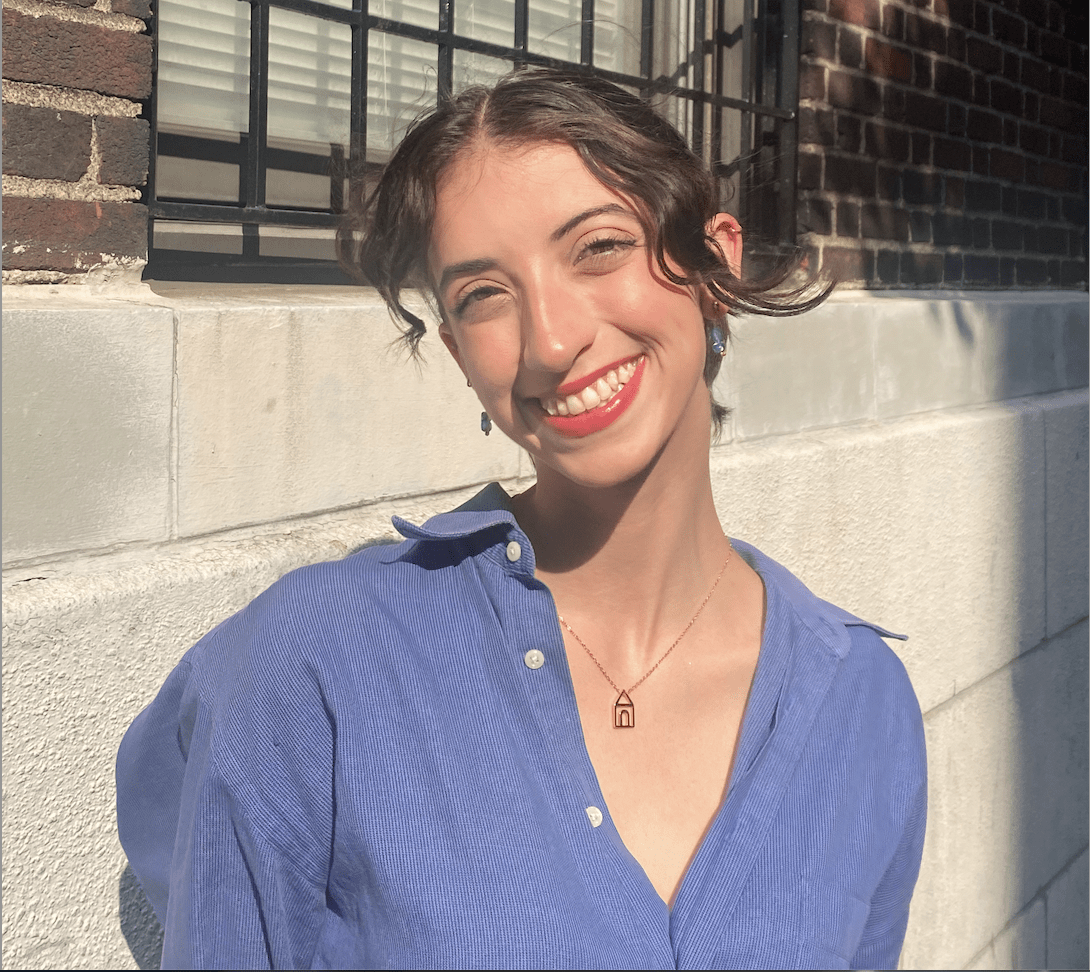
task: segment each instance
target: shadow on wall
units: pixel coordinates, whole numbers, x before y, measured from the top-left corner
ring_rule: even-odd
[[[128,864],[119,877],[118,887],[120,924],[122,932],[138,968],[145,970],[159,970],[163,941],[163,931],[144,892]]]

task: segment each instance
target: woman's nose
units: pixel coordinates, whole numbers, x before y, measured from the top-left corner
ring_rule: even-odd
[[[569,289],[555,285],[536,287],[528,294],[522,321],[523,363],[528,370],[565,374],[580,355],[593,341],[593,322],[587,308],[582,306]]]

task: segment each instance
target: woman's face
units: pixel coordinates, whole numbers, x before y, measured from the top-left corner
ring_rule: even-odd
[[[445,317],[439,331],[495,424],[533,455],[541,473],[543,464],[580,485],[606,486],[625,482],[644,471],[667,446],[701,449],[706,463],[710,419],[709,394],[702,379],[706,345],[699,294],[667,281],[658,270],[631,201],[597,181],[570,146],[546,142],[512,149],[482,140],[450,167],[440,183],[428,265]]]

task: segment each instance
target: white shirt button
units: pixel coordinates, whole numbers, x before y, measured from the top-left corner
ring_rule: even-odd
[[[597,828],[603,823],[603,815],[600,809],[594,806],[586,807],[586,813],[593,828]]]
[[[520,544],[516,541],[512,541],[507,544],[506,551],[506,557],[511,562],[515,562],[519,560],[522,553]]]
[[[526,667],[532,670],[536,670],[542,667],[545,663],[545,656],[540,650],[532,649],[525,653],[524,660]]]

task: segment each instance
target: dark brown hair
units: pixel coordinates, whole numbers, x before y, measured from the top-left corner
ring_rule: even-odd
[[[656,113],[647,102],[609,82],[590,76],[540,68],[514,70],[491,87],[475,86],[443,100],[435,110],[415,120],[369,195],[361,179],[352,186],[348,211],[337,233],[338,256],[348,273],[375,286],[402,327],[404,339],[414,356],[427,327],[400,302],[404,287],[431,291],[425,260],[436,206],[436,189],[442,173],[478,137],[520,146],[535,142],[560,142],[572,147],[599,182],[635,200],[653,253],[663,277],[680,286],[704,285],[725,310],[721,317],[704,321],[707,336],[717,324],[728,337],[727,315],[743,313],[784,316],[802,313],[822,302],[832,287],[809,281],[801,285],[784,286],[799,266],[798,258],[785,261],[759,278],[735,276],[727,266],[716,242],[705,230],[720,208],[715,180],[674,127]],[[710,388],[723,359],[709,347],[703,377]],[[712,400],[712,415],[717,432],[727,410]]]

